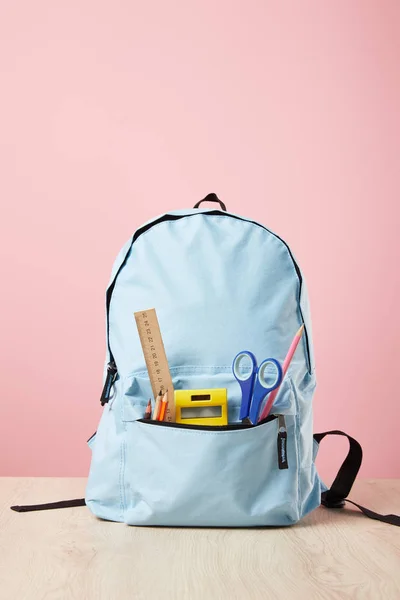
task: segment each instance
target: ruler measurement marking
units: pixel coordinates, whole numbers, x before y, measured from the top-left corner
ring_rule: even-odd
[[[165,420],[171,422],[175,420],[174,390],[166,356],[163,342],[155,309],[148,309],[150,310],[134,313],[139,335],[153,393],[155,400],[160,390],[164,393],[168,388],[168,406],[166,412]]]

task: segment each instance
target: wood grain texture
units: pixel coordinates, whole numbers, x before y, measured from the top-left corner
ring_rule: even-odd
[[[84,496],[85,479],[37,478],[0,478],[0,600],[126,600],[178,599],[199,600],[259,600],[345,599],[400,600],[400,529],[368,519],[354,509],[331,511],[320,508],[292,528],[244,529],[235,530],[213,529],[138,528],[97,520],[86,507],[31,513],[16,513],[8,509],[13,504],[44,502]],[[400,480],[359,481],[354,487],[352,498],[374,510],[386,513],[400,511]]]

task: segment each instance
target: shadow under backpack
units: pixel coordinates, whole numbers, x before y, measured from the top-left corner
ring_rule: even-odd
[[[140,526],[239,527],[293,525],[321,504],[329,508],[343,508],[361,464],[363,451],[357,441],[341,431],[329,431],[312,435],[312,403],[316,382],[309,305],[304,278],[291,250],[284,241],[261,224],[229,212],[215,194],[210,194],[190,210],[172,211],[148,222],[137,230],[120,252],[115,262],[106,296],[107,355],[101,403],[104,407],[98,430],[89,440],[92,457],[85,498],[39,505],[11,507],[20,512],[86,505],[99,518]],[[227,388],[229,425],[216,428],[144,421],[144,411],[152,392],[133,313],[156,307],[174,389]],[[260,424],[249,426],[239,422],[241,390],[232,372],[232,360],[238,352],[248,348],[260,361],[271,356],[283,361],[295,333],[303,323],[306,329],[274,402],[269,418]],[[321,481],[314,465],[321,439],[331,435],[346,436],[350,450],[329,490]],[[399,526],[400,516],[380,515],[352,502],[368,517]],[[204,200],[218,203],[218,208],[198,208]]]

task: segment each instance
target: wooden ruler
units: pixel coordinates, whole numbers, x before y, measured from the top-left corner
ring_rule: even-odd
[[[144,356],[155,400],[161,389],[164,394],[168,389],[168,404],[164,421],[175,422],[175,413],[174,390],[168,364],[160,329],[155,309],[149,309],[147,310],[134,313]]]

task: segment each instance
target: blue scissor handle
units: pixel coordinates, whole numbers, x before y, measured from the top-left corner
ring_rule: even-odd
[[[237,354],[233,361],[232,370],[235,377],[241,387],[242,393],[242,400],[240,408],[240,421],[248,417],[249,417],[250,406],[252,397],[255,378],[257,371],[257,364],[255,356],[250,351],[242,351]],[[239,369],[241,362],[244,361],[249,362],[250,360],[251,370],[247,373],[241,373]]]
[[[256,424],[262,403],[266,396],[280,385],[283,378],[283,374],[281,365],[275,358],[268,358],[262,362],[258,369],[257,375],[253,391],[253,398],[251,403],[249,416],[251,423]],[[272,383],[269,383],[265,377],[265,372],[269,365],[273,365],[276,371],[276,377]]]

